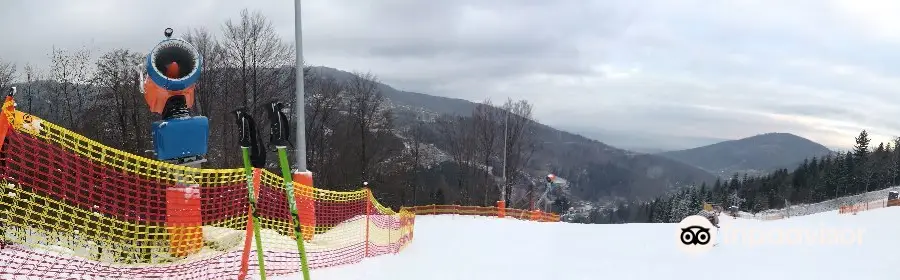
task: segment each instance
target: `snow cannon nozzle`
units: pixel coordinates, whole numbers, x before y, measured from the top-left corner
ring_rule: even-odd
[[[162,114],[168,100],[173,97],[184,96],[183,109],[191,109],[194,104],[194,97],[195,85],[201,74],[203,67],[203,59],[198,49],[188,41],[178,38],[171,38],[172,28],[167,28],[165,32],[167,37],[153,48],[148,54],[144,63],[145,74],[140,75],[143,81],[142,88],[145,99],[152,112]]]
[[[289,140],[290,134],[290,123],[288,118],[284,111],[284,107],[282,103],[275,101],[270,104],[268,115],[270,123],[270,143],[277,147],[287,147],[288,145],[292,145]]]
[[[173,35],[174,31],[172,28],[166,28],[164,31],[164,35],[166,38],[170,38]]]

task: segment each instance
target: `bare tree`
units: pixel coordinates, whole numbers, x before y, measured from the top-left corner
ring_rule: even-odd
[[[97,134],[109,143],[115,143],[114,146],[130,152],[139,154],[148,147],[145,135],[149,134],[149,119],[144,118],[141,112],[146,110],[136,102],[138,83],[137,79],[138,73],[134,66],[139,64],[145,56],[125,49],[116,49],[102,55],[96,63],[97,70],[94,81],[100,92],[98,101],[92,108],[93,113],[88,115],[93,127],[98,128]]]
[[[305,132],[307,139],[307,154],[309,161],[310,170],[325,170],[330,160],[334,158],[333,150],[327,149],[331,146],[328,140],[330,135],[336,127],[336,123],[339,119],[336,115],[342,104],[342,99],[345,92],[345,85],[330,77],[316,77],[311,75],[306,79],[305,84],[307,89],[305,97],[305,111],[306,125]]]
[[[85,110],[87,106],[90,83],[90,60],[91,54],[89,50],[84,48],[73,52],[62,49],[53,48],[51,55],[52,62],[49,77],[55,84],[52,90],[53,96],[51,96],[52,108],[55,116],[59,118],[59,122],[64,123],[71,129],[75,130],[79,129],[77,120]]]
[[[506,165],[506,176],[511,182],[521,184],[525,183],[523,173],[531,157],[537,148],[536,137],[536,129],[532,116],[532,105],[525,100],[515,101],[510,99],[501,107],[510,114],[508,118],[506,145],[506,154],[507,158]],[[506,200],[511,201],[512,192],[510,184],[507,184],[503,187],[507,188],[506,195]]]
[[[411,155],[413,160],[412,163],[412,178],[411,180],[412,196],[413,205],[418,205],[418,195],[422,184],[420,175],[423,158],[422,147],[422,142],[424,121],[418,118],[415,125],[412,129],[412,151]]]
[[[475,153],[477,143],[471,117],[458,116],[445,116],[437,120],[437,125],[440,132],[447,142],[449,153],[458,166],[456,177],[457,188],[459,189],[459,196],[455,203],[469,204],[473,203],[477,188],[472,182],[478,169]]]
[[[11,62],[6,62],[0,59],[0,88],[6,89],[11,86],[14,80],[16,73],[16,65]]]
[[[502,124],[498,124],[498,109],[494,107],[490,100],[487,100],[477,105],[472,114],[474,125],[474,135],[477,139],[476,151],[483,167],[489,170],[492,165],[491,161],[496,155],[498,138],[502,137]],[[490,205],[490,192],[493,180],[490,172],[485,172],[480,187],[484,189],[483,205]]]
[[[202,115],[204,107],[210,106],[209,101],[213,100],[215,91],[216,81],[215,82],[216,75],[211,75],[216,66],[218,59],[216,49],[220,47],[211,33],[205,28],[193,28],[184,36],[184,40],[192,44],[198,51],[204,62],[200,69],[203,74],[199,78],[194,90],[195,96],[194,108],[196,113]]]
[[[444,116],[437,119],[436,124],[441,134],[448,144],[448,152],[452,158],[459,166],[456,173],[457,188],[464,191],[465,179],[463,168],[465,163],[465,145],[464,141],[465,137],[465,131],[464,118],[456,116]],[[461,192],[462,197],[466,195]]]
[[[35,84],[38,79],[41,79],[37,76],[39,75],[36,71],[29,63],[24,66],[25,76],[25,84],[22,91],[27,100],[26,106],[27,112],[34,114],[35,112],[33,106],[34,99],[36,91],[35,89],[36,85]]]
[[[224,49],[224,59],[230,68],[238,69],[237,78],[239,82],[237,89],[241,89],[242,99],[245,107],[252,110],[254,117],[264,117],[261,113],[267,102],[278,97],[282,96],[292,78],[285,75],[291,70],[285,69],[291,65],[294,58],[293,50],[290,45],[283,42],[268,19],[259,11],[251,13],[245,9],[241,11],[239,22],[235,22],[231,20],[226,21],[223,28],[223,37],[221,42]]]
[[[391,128],[391,122],[390,111],[384,107],[384,98],[378,86],[377,78],[370,73],[354,73],[353,77],[346,83],[347,97],[346,110],[350,118],[350,134],[356,136],[358,146],[356,150],[360,169],[359,180],[366,180],[373,179],[369,177],[379,160],[387,156],[386,151],[372,146],[379,139],[371,139]]]
[[[239,165],[239,158],[234,157],[232,152],[237,152],[236,131],[231,122],[231,111],[243,105],[243,92],[232,90],[230,86],[234,84],[229,81],[231,70],[226,57],[226,50],[211,32],[204,28],[192,29],[185,35],[184,39],[194,45],[203,58],[203,63],[201,67],[202,74],[195,85],[195,114],[206,116],[210,118],[209,130],[210,138],[207,158],[211,166],[222,167]]]
[[[222,27],[217,46],[212,53],[220,61],[221,71],[216,80],[216,96],[225,96],[220,113],[225,114],[238,107],[246,107],[257,120],[266,120],[265,109],[271,101],[279,101],[294,105],[292,90],[295,84],[292,67],[295,61],[292,47],[280,38],[269,20],[259,11],[251,12],[244,8],[237,20],[227,20]],[[236,129],[228,122],[224,122],[222,127],[223,151],[236,151]],[[240,165],[239,161],[228,152],[223,155],[229,165]],[[263,135],[269,134],[269,126],[262,125],[259,132]],[[215,117],[215,119],[231,119],[229,116]]]

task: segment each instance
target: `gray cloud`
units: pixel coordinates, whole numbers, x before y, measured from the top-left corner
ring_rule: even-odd
[[[585,0],[521,1],[303,0],[304,56],[309,63],[349,70],[371,71],[387,83],[400,89],[473,100],[523,98],[536,104],[535,116],[547,124],[706,137],[736,138],[774,131],[795,133],[832,146],[848,147],[860,129],[868,129],[878,142],[900,134],[900,121],[893,120],[899,105],[900,63],[900,21],[887,11],[896,8],[876,0],[805,0],[776,2],[688,0],[589,1]],[[287,41],[293,41],[293,1],[206,0],[200,1],[131,1],[97,0],[71,2],[37,1],[6,1],[0,5],[0,31],[15,42],[0,45],[0,57],[22,64],[48,65],[47,55],[53,46],[69,48],[87,45],[101,52],[118,46],[146,51],[159,41],[162,28],[204,27],[218,32],[223,21],[236,17],[243,7],[264,12]]]

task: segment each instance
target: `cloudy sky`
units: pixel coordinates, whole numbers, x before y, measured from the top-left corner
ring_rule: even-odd
[[[308,63],[348,70],[372,71],[387,83],[399,89],[474,100],[527,99],[535,104],[535,118],[550,125],[583,126],[614,130],[650,131],[669,135],[738,138],[769,132],[791,132],[836,148],[848,148],[859,131],[867,128],[877,143],[900,135],[900,26],[900,3],[876,0],[793,0],[789,1],[727,0],[597,0],[439,0],[303,0],[304,56]],[[294,24],[293,0],[240,1],[236,0],[148,1],[92,0],[70,1],[29,0],[0,2],[0,31],[4,37],[0,49],[0,58],[42,67],[48,64],[47,55],[53,47],[70,48],[86,45],[101,52],[117,46],[147,51],[160,39],[163,28],[205,27],[218,32],[226,19],[236,18],[243,7],[264,12],[288,41],[293,41]]]

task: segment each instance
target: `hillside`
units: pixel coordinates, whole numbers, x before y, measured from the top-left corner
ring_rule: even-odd
[[[408,110],[413,110],[420,108],[436,114],[464,115],[468,115],[476,108],[476,103],[461,99],[435,96],[419,93],[402,91],[379,82],[379,89],[384,96],[396,107],[404,107]],[[352,73],[347,72],[332,68],[320,66],[310,68],[310,70],[318,74],[332,77],[340,81],[346,81],[353,77]]]
[[[695,166],[722,177],[728,177],[736,172],[741,173],[759,174],[782,168],[794,168],[804,160],[816,156],[828,155],[832,153],[827,147],[807,139],[788,133],[767,133],[737,140],[732,140],[685,150],[666,152],[658,154],[673,159]]]
[[[381,184],[373,190],[387,204],[392,206],[428,203],[461,203],[494,204],[501,179],[502,159],[496,156],[485,166],[480,159],[475,167],[465,171],[452,157],[452,143],[437,124],[450,116],[471,119],[472,112],[479,104],[464,100],[403,91],[381,83],[376,86],[386,99],[393,117],[389,125],[390,131],[370,131],[370,147],[378,147],[366,152],[378,162],[371,167],[374,174],[366,180]],[[567,180],[566,197],[574,201],[600,201],[609,198],[648,198],[657,196],[673,188],[715,179],[713,175],[698,168],[663,157],[635,153],[537,123],[532,137],[536,148],[519,176],[527,179],[513,185],[513,199],[519,203],[515,207],[527,206],[527,190],[533,186],[538,193],[543,190],[542,177],[552,172]],[[136,95],[130,90],[106,90],[103,96],[92,96],[97,90],[83,90],[97,101],[76,114],[91,117],[69,122],[63,112],[48,105],[62,102],[63,98],[55,93],[52,81],[21,85],[19,100],[21,108],[116,148],[143,155],[145,151],[152,148],[145,135],[153,118],[138,100],[126,103],[124,108],[111,103],[118,99],[134,99]],[[323,124],[321,119],[307,121],[309,125],[324,126],[323,131],[342,131],[324,136],[313,131],[308,134],[308,168],[319,171],[317,179],[326,188],[337,190],[356,189],[362,173],[356,162],[358,136],[353,136],[352,122],[343,109],[335,107],[327,124]],[[243,93],[224,86],[216,99],[197,100],[205,115],[210,116],[210,149],[208,167],[219,168],[238,166],[240,157],[234,157],[236,145],[232,119],[228,112],[240,106]],[[401,152],[412,144],[414,126],[420,131],[421,147],[425,154],[417,170],[409,169]],[[354,76],[350,73],[325,67],[312,67],[311,74],[346,82]],[[236,75],[230,72],[210,72],[204,75],[212,81]],[[205,90],[215,90],[216,84],[201,84]],[[92,118],[117,121],[101,125]],[[345,169],[328,169],[334,165],[344,165]],[[268,126],[263,126],[261,133],[266,136]],[[270,167],[278,167],[274,161],[269,161]],[[280,69],[281,76],[291,69]]]
[[[536,141],[540,146],[531,157],[530,165],[525,170],[537,183],[547,173],[552,172],[568,180],[570,193],[577,200],[599,201],[611,197],[646,198],[657,196],[674,187],[703,182],[711,182],[715,180],[714,176],[698,168],[659,156],[638,154],[611,146],[582,136],[558,130],[543,124],[537,124],[535,133]],[[470,116],[478,104],[466,100],[433,96],[420,93],[400,91],[382,83],[379,88],[391,104],[395,117],[394,124],[397,131],[407,131],[424,116],[424,142],[434,146],[445,154],[449,147],[448,139],[442,137],[435,122],[441,115]],[[311,70],[317,75],[331,76],[337,80],[347,80],[354,76],[350,73],[326,67],[315,67]],[[451,173],[438,176],[433,173],[431,177],[455,178]],[[501,159],[494,159],[498,166]],[[444,160],[449,160],[445,155]]]

